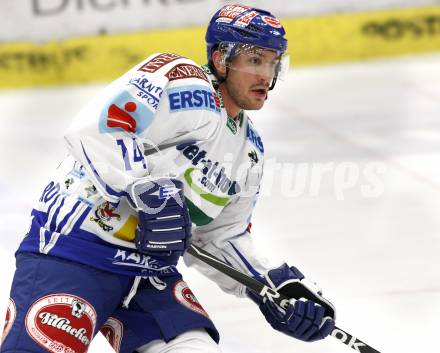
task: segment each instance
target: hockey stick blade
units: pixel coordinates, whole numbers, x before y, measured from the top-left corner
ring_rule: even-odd
[[[247,287],[249,289],[257,293],[280,306],[281,307],[285,307],[290,299],[259,281],[245,274],[222,261],[194,244],[191,244],[187,251],[188,253],[217,270]],[[336,326],[330,335],[342,343],[360,353],[381,353],[367,344],[343,330],[337,327]]]

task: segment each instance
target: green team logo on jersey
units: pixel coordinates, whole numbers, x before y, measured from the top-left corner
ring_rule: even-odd
[[[231,132],[235,135],[236,134],[238,130],[237,125],[233,119],[229,117],[227,119],[227,126]]]
[[[209,202],[219,206],[225,206],[230,198],[228,197],[222,197],[214,195],[215,194],[208,193],[197,185],[193,180],[193,176],[192,175],[194,171],[203,172],[195,168],[190,168],[185,171],[184,176],[185,180],[191,188],[193,190],[204,199]],[[203,185],[207,186],[209,180],[203,175],[200,179]]]
[[[213,161],[207,158],[207,152],[193,143],[185,143],[176,146],[176,149],[182,152],[185,157],[192,162],[195,167],[187,169],[184,174],[184,178],[192,190],[196,192],[203,199],[215,205],[222,207],[226,205],[230,197],[240,192],[241,189],[237,181],[233,181],[226,175],[225,168],[217,161]],[[218,196],[219,192],[226,196]]]

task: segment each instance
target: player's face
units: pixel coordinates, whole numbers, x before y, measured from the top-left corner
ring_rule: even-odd
[[[266,99],[270,85],[274,77],[278,62],[276,53],[267,49],[255,48],[254,49],[238,54],[232,61],[228,67],[229,69],[227,79],[224,84],[223,97],[226,93],[230,99],[230,103],[235,105],[238,109],[257,110],[262,108]]]

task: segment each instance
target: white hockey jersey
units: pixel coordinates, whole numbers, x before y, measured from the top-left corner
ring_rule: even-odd
[[[256,276],[265,269],[255,254],[248,229],[252,212],[258,193],[262,172],[264,148],[260,137],[244,111],[234,120],[228,117],[221,100],[214,77],[207,67],[201,68],[190,60],[175,54],[161,53],[148,58],[109,85],[78,114],[65,136],[70,154],[60,165],[32,212],[32,224],[18,251],[38,252],[66,258],[105,270],[129,275],[156,276],[176,273],[176,268],[137,251],[133,242],[137,223],[137,214],[127,203],[125,190],[133,181],[151,176],[174,176],[184,181],[186,201],[193,224],[193,242],[249,274]],[[240,295],[242,287],[186,254],[185,263],[196,266],[199,270],[219,283],[224,290]]]

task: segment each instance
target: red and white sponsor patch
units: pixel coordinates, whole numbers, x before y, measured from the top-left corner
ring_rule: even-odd
[[[104,336],[110,344],[116,353],[119,353],[121,345],[123,334],[123,324],[118,320],[112,317],[109,317],[106,322],[102,327],[100,331]]]
[[[128,132],[136,132],[136,127],[137,123],[134,117],[132,117],[129,113],[136,111],[137,107],[136,103],[129,101],[124,106],[125,111],[114,104],[109,105],[107,117],[108,117],[107,124],[108,127],[112,127],[121,128]]]
[[[207,82],[209,82],[204,71],[201,68],[191,64],[179,64],[175,66],[166,74],[166,76],[170,81],[188,78],[198,78],[203,80]]]
[[[262,16],[262,20],[267,24],[275,28],[280,28],[282,27],[280,21],[276,18],[269,16]]]
[[[213,93],[214,102],[217,108],[219,109],[221,108],[221,104],[219,96],[215,93]]]
[[[250,9],[250,8],[245,6],[231,5],[227,5],[222,8],[218,16],[221,18],[229,20],[233,20],[234,19],[244,12]]]
[[[34,302],[27,313],[25,322],[27,331],[31,338],[50,352],[57,353],[86,353],[93,337],[96,321],[96,312],[93,306],[82,298],[68,294],[52,294],[44,297]]]
[[[181,280],[174,285],[173,294],[177,301],[184,306],[189,309],[205,316],[210,317],[198,301],[197,299],[188,286],[185,281]]]
[[[179,55],[171,53],[164,53],[156,56],[139,68],[138,71],[148,72],[149,73],[153,73],[160,69],[160,68],[173,61],[183,57]]]
[[[9,298],[6,312],[5,325],[4,323],[3,334],[0,342],[0,346],[2,344],[11,329],[16,317],[16,308],[15,303],[12,298]]]
[[[245,14],[238,19],[237,20],[235,23],[235,25],[240,25],[238,26],[246,27],[249,25],[253,18],[255,18],[258,14],[257,12],[253,11],[250,12]]]

